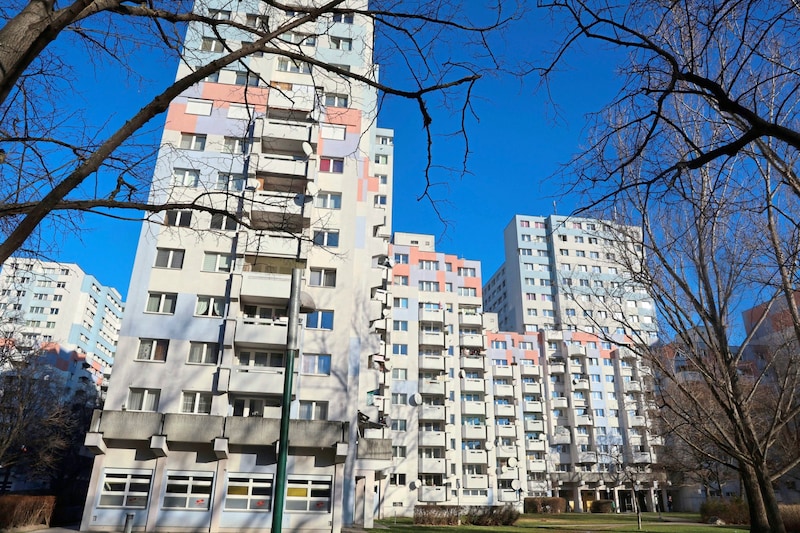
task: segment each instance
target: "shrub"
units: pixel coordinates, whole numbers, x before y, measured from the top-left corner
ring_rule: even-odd
[[[746,503],[741,499],[736,498],[731,500],[717,499],[708,499],[700,506],[701,521],[705,523],[713,517],[717,517],[727,524],[749,524],[749,511]]]
[[[781,516],[783,520],[786,531],[796,533],[800,532],[800,504],[794,504],[792,505],[780,505],[779,508]]]
[[[533,497],[524,499],[524,512],[529,514],[550,513],[565,513],[567,501],[563,498],[555,497]]]
[[[519,518],[519,513],[511,506],[470,506],[466,507],[433,505],[419,506],[414,507],[414,523],[428,525],[457,525],[460,517],[462,525],[495,526],[511,525]]]
[[[592,513],[612,513],[614,510],[614,500],[595,500],[591,502],[590,511]]]
[[[8,495],[0,496],[0,528],[7,529],[21,527],[43,525],[49,526],[55,503],[55,496],[48,496],[15,495]]]

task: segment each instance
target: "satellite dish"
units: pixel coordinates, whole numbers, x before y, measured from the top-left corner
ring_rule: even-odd
[[[421,405],[422,399],[421,395],[418,393],[414,393],[411,398],[413,402],[414,405],[417,406]]]
[[[459,371],[459,377],[464,378],[465,378],[466,374],[465,369],[464,371],[463,369]]]
[[[309,181],[306,186],[306,191],[308,196],[316,196],[320,190],[315,182]]]
[[[518,463],[517,459],[513,457],[512,457],[508,459],[507,463],[509,467],[516,467]]]
[[[494,447],[493,443],[489,442],[486,442],[484,448],[488,451],[490,451],[494,449]]]
[[[511,481],[511,486],[514,490],[518,490],[521,488],[521,484],[520,480],[516,479]]]
[[[302,148],[304,153],[305,153],[306,157],[310,157],[314,152],[313,147],[308,142],[304,141],[302,144]]]

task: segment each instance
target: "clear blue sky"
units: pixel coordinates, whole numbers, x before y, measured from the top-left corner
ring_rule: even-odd
[[[387,100],[378,121],[379,126],[395,129],[394,194],[394,231],[430,233],[437,237],[437,250],[482,261],[484,280],[502,263],[502,230],[515,213],[545,215],[553,213],[555,199],[559,214],[567,214],[577,207],[573,199],[561,197],[567,188],[550,177],[582,147],[586,113],[599,110],[615,93],[613,67],[608,51],[597,54],[584,50],[569,57],[573,69],[556,74],[549,91],[559,108],[555,109],[546,91],[539,89],[539,80],[534,74],[522,81],[508,76],[486,77],[477,84],[472,101],[477,118],[468,120],[470,149],[468,174],[461,178],[444,173],[434,173],[434,181],[447,182],[435,190],[441,212],[449,224],[446,229],[428,203],[415,200],[423,188],[425,138],[416,104],[396,98]],[[61,261],[78,263],[87,273],[95,275],[101,283],[113,286],[126,296],[140,224],[93,216],[87,218],[83,235],[66,238],[57,257]],[[139,53],[130,58],[131,65],[146,65],[151,84],[131,81],[109,82],[100,66],[84,75],[81,97],[89,108],[92,102],[116,100],[119,104],[114,119],[121,120],[145,103],[156,87],[162,87],[174,77],[174,63],[153,61],[154,57]],[[512,60],[538,59],[542,49],[552,48],[553,28],[540,20],[541,13],[533,8],[525,23],[516,25],[494,51]],[[434,161],[444,166],[458,166],[463,156],[463,144],[450,137],[437,137],[434,141]],[[455,130],[457,118],[439,108],[433,108],[434,128],[440,132]],[[154,143],[158,142],[163,115],[149,125]],[[383,82],[395,81],[390,64],[382,67]]]

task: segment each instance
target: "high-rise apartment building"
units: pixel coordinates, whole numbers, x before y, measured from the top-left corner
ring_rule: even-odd
[[[383,516],[412,515],[414,506],[435,503],[451,505],[520,505],[525,496],[563,496],[575,510],[587,510],[592,500],[613,498],[621,509],[633,509],[634,489],[638,488],[639,502],[652,509],[659,489],[658,476],[651,469],[660,440],[650,433],[646,389],[650,371],[623,345],[593,333],[551,329],[522,333],[498,331],[496,314],[482,312],[480,263],[436,252],[430,235],[397,233],[392,248],[391,316],[384,320],[391,337],[385,355],[392,378],[383,394],[375,398],[387,426],[370,429],[392,439],[392,463],[382,483],[378,506]]]
[[[379,425],[378,414],[366,415],[387,376],[376,358],[383,333],[373,325],[386,311],[377,299],[387,288],[387,257],[390,232],[393,132],[376,127],[377,92],[364,84],[345,80],[310,65],[266,53],[248,57],[189,89],[170,105],[152,185],[152,200],[194,201],[215,210],[168,211],[142,227],[114,374],[104,411],[96,416],[86,443],[97,454],[82,525],[83,531],[118,531],[130,514],[137,530],[257,531],[271,526],[278,480],[277,462],[284,381],[292,378],[285,504],[282,523],[285,530],[339,531],[343,524],[371,524],[376,479],[390,462],[390,441],[358,434],[362,427]],[[300,48],[310,56],[367,77],[375,74],[371,60],[372,22],[364,15],[341,13],[323,16],[286,34],[286,50]],[[272,29],[298,15],[253,0],[231,1],[197,2],[197,9],[211,9],[215,18]],[[303,268],[300,349],[292,376],[285,376],[292,270]],[[178,77],[224,50],[212,29],[189,25],[185,45],[187,52]],[[229,47],[246,37],[233,26],[219,25]],[[224,212],[237,213],[247,225],[240,225]]]
[[[653,302],[644,289],[631,281],[629,273],[636,264],[636,259],[642,252],[636,241],[638,234],[636,228],[618,226],[608,221],[553,215],[546,217],[516,215],[504,230],[504,263],[484,286],[484,309],[498,314],[500,329],[505,331],[532,332],[544,330],[581,331],[619,340],[629,337],[639,342],[654,342],[657,331]]]
[[[86,363],[99,394],[103,393],[113,364],[124,306],[118,291],[101,283],[94,277],[85,273],[78,265],[19,258],[11,258],[4,263],[0,272],[0,316],[4,338],[10,338],[18,348],[38,349],[43,347],[52,352],[77,352],[77,357],[57,357],[59,367]]]

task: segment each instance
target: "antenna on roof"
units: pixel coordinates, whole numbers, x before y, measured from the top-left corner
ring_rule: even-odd
[[[553,202],[553,214],[556,215],[557,213],[557,204],[555,200]]]

